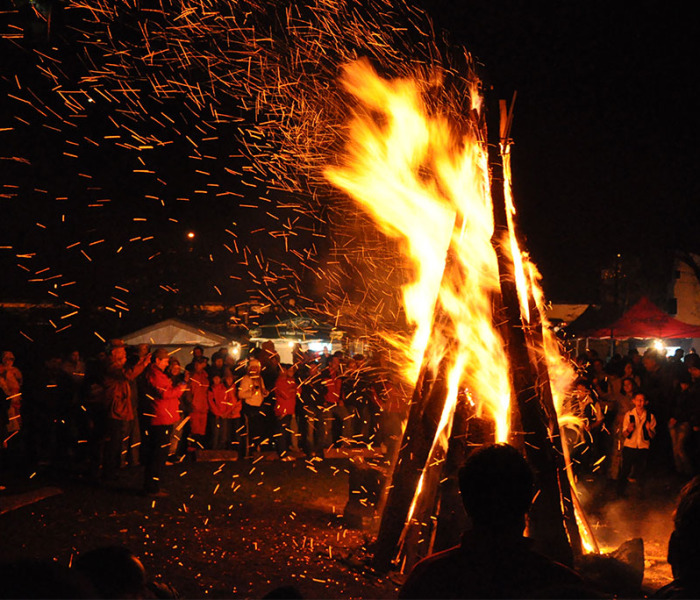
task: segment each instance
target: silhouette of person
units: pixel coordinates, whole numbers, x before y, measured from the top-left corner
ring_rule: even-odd
[[[459,472],[459,485],[463,503],[472,525],[463,535],[460,545],[429,556],[416,564],[400,591],[399,598],[514,598],[537,597],[590,597],[590,590],[585,590],[579,575],[567,567],[538,554],[531,548],[530,540],[522,536],[526,523],[526,517],[534,495],[533,475],[527,462],[515,448],[506,444],[496,444],[482,447],[471,454]]]
[[[696,476],[681,489],[678,505],[674,515],[674,529],[669,539],[667,560],[672,569],[674,581],[658,590],[654,595],[655,598],[700,598],[700,476]]]
[[[127,548],[123,546],[104,546],[80,554],[76,560],[73,569],[84,576],[93,586],[99,598],[111,599],[122,598],[179,598],[175,589],[166,584],[149,580],[142,562]]]

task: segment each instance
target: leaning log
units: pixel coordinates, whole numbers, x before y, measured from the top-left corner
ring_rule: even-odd
[[[375,543],[372,567],[384,573],[390,569],[399,552],[398,547],[422,473],[427,461],[445,403],[447,395],[446,374],[447,362],[444,358],[436,370],[429,360],[425,358],[412,398],[408,419],[401,446],[382,513],[382,517],[377,538]]]
[[[454,341],[447,338],[442,359],[436,367],[434,357],[435,351],[430,346],[426,347],[419,376],[412,397],[406,426],[382,512],[378,535],[374,545],[373,568],[383,572],[388,571],[400,552],[400,542],[420,480],[427,462],[444,408],[448,392],[446,375],[449,369]],[[430,343],[438,343],[449,321],[438,296],[431,330]],[[459,262],[452,259],[453,248],[449,246],[442,280],[450,276],[450,269]],[[437,490],[431,489],[429,493],[433,496]],[[424,498],[424,502],[431,500]]]
[[[573,552],[564,525],[561,503],[560,474],[556,468],[555,452],[548,435],[546,415],[538,391],[536,372],[531,359],[524,330],[519,297],[514,276],[514,265],[509,243],[510,237],[504,188],[503,158],[501,152],[504,139],[504,113],[502,113],[502,126],[497,137],[489,142],[489,159],[494,220],[494,231],[492,243],[497,255],[502,303],[502,321],[500,327],[511,369],[511,378],[514,397],[519,412],[526,457],[534,472],[538,493],[530,513],[529,531],[539,550],[563,564],[573,565]]]
[[[576,516],[577,506],[577,499],[570,483],[567,466],[567,458],[564,447],[565,442],[561,434],[552,392],[550,377],[545,355],[542,317],[539,308],[531,296],[530,301],[530,310],[531,320],[527,330],[530,346],[533,350],[537,375],[538,393],[543,405],[544,412],[547,417],[547,424],[549,435],[554,451],[552,455],[555,463],[561,498],[561,503],[566,531],[571,545],[574,561],[578,561],[581,557],[583,552],[580,532]],[[579,516],[588,528],[583,511],[579,510]]]

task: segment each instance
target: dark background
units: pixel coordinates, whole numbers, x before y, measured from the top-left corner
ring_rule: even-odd
[[[121,334],[158,316],[168,317],[197,302],[220,302],[228,307],[251,300],[279,303],[293,297],[300,304],[321,300],[333,283],[332,267],[318,276],[317,266],[331,263],[326,215],[309,209],[308,198],[275,190],[241,156],[236,122],[229,122],[210,133],[182,99],[144,100],[144,111],[160,120],[132,126],[145,140],[130,134],[130,115],[102,99],[79,117],[69,114],[41,66],[56,69],[66,81],[81,76],[81,34],[68,10],[50,25],[25,0],[14,0],[14,11],[2,15],[0,87],[0,247],[4,300],[57,302],[64,308],[42,322],[48,332],[60,330],[73,304],[81,308],[74,324],[92,336],[96,321],[112,334]],[[508,98],[518,91],[512,132],[514,189],[521,230],[533,259],[543,273],[546,296],[554,302],[598,302],[601,270],[623,259],[637,265],[636,272],[663,272],[674,249],[697,250],[698,198],[695,94],[698,89],[694,25],[680,2],[605,3],[420,0],[440,36],[443,29],[454,52],[462,44],[473,54],[490,98]],[[168,143],[145,152],[133,147],[168,138]],[[46,1],[33,4],[47,14],[54,3]],[[38,52],[60,58],[60,62],[38,59]],[[98,315],[89,312],[100,305],[113,309]]]
[[[599,269],[610,266],[618,253],[650,263],[678,248],[698,250],[698,179],[694,174],[698,160],[696,95],[700,87],[696,62],[698,54],[695,27],[685,5],[679,2],[531,2],[515,0],[453,2],[437,0],[428,4],[437,25],[451,31],[454,41],[465,45],[482,65],[484,79],[493,85],[496,95],[509,100],[517,89],[513,130],[513,180],[519,219],[530,252],[543,273],[546,294],[552,301],[597,302]]]

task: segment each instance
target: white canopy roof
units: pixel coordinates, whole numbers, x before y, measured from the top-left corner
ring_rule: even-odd
[[[222,346],[229,342],[227,338],[209,331],[193,326],[176,319],[168,319],[122,337],[123,341],[127,344],[132,345],[143,343],[161,346],[183,346],[200,345],[204,347]]]

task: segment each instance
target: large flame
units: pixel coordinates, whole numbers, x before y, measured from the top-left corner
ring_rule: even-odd
[[[405,79],[387,81],[380,78],[366,61],[359,61],[346,66],[342,83],[360,101],[350,128],[350,137],[343,165],[326,170],[329,180],[348,193],[371,213],[383,232],[400,240],[415,269],[416,279],[402,290],[408,322],[416,329],[407,353],[405,377],[414,383],[423,360],[439,361],[450,338],[454,348],[450,361],[457,373],[447,375],[448,381],[457,381],[467,388],[479,408],[486,408],[495,420],[497,440],[507,439],[510,392],[508,364],[499,335],[493,326],[492,295],[500,289],[497,259],[490,241],[494,230],[486,151],[474,133],[468,132],[458,137],[445,117],[428,115],[417,82]],[[453,385],[450,390],[438,436],[443,436],[456,402],[458,385]],[[434,327],[436,305],[440,306],[446,318]]]
[[[496,441],[508,441],[511,392],[509,366],[501,337],[495,327],[492,298],[500,291],[498,261],[491,242],[494,226],[487,153],[479,133],[471,130],[459,135],[444,116],[430,114],[422,99],[423,90],[417,80],[401,79],[390,81],[380,78],[367,61],[358,61],[344,67],[342,83],[357,101],[350,126],[346,150],[340,165],[327,168],[325,174],[332,183],[352,196],[373,218],[384,233],[400,241],[404,255],[411,263],[416,278],[402,289],[407,322],[414,328],[411,342],[405,345],[405,378],[414,384],[425,360],[435,368],[441,359],[447,360],[447,397],[426,465],[445,453],[459,391],[464,389],[480,411],[485,410],[495,422]],[[508,228],[507,250],[511,256],[524,326],[531,322],[531,300],[543,325],[541,348],[548,368],[556,412],[565,419],[565,397],[575,373],[561,354],[558,342],[545,324],[544,300],[536,268],[518,246],[514,223],[515,208],[511,194],[509,148],[506,142],[501,147]],[[426,475],[425,469],[415,492],[406,523],[411,521]],[[592,537],[576,506],[585,544],[590,548]],[[475,88],[471,91],[472,109],[479,112],[482,101]]]

